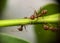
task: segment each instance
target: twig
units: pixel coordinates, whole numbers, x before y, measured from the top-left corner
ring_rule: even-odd
[[[37,18],[33,19],[35,20],[28,19],[30,18],[24,19],[26,18],[18,19],[6,20],[0,20],[0,27],[13,26],[17,25],[15,26],[20,25],[25,25],[34,24],[38,24],[46,22],[52,22],[50,23],[58,22],[58,14],[54,14],[52,15],[41,17],[39,17],[37,21]]]

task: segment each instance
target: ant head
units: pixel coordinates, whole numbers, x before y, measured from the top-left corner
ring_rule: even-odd
[[[22,28],[18,28],[19,31],[22,31],[24,29]]]
[[[46,14],[47,12],[47,10],[43,10],[42,9],[41,14]]]

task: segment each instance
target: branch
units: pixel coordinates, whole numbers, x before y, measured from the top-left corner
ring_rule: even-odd
[[[30,18],[24,19],[26,18],[21,19],[17,19],[7,20],[0,20],[0,27],[10,26],[14,26],[17,25],[15,26],[19,25],[23,25],[34,24],[38,24],[46,22],[52,22],[50,23],[58,22],[58,14],[54,14],[52,15],[41,17],[37,18],[39,19],[35,18],[34,20],[28,19]]]

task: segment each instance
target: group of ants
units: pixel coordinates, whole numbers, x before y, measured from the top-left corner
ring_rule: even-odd
[[[29,17],[23,17],[27,19],[28,18],[32,20],[34,20],[36,18],[40,17],[45,14],[47,14],[47,10],[44,9],[44,11],[43,9],[39,15],[35,9],[34,14]],[[49,26],[46,24],[43,25],[44,30],[46,30],[57,31],[58,29],[53,26]],[[18,29],[18,31],[23,31],[23,27],[25,27],[25,31],[26,29],[25,25],[21,25]]]

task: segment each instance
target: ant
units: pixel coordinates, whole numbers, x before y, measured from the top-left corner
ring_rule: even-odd
[[[39,15],[35,9],[33,16],[32,14],[30,17],[30,19],[34,20],[36,18],[40,17],[48,12],[46,11],[48,10],[42,10],[40,14]]]
[[[58,31],[58,28],[52,26],[44,25],[43,28],[44,26],[44,30],[48,30],[55,31],[55,32]]]
[[[25,25],[21,25],[22,26],[18,28],[19,31],[23,31],[23,26],[25,27],[25,31],[26,30],[26,26]]]
[[[38,17],[40,17],[48,12],[46,11],[48,10],[42,10],[40,14],[38,14]]]
[[[33,20],[36,18],[40,17],[48,12],[46,11],[48,10],[42,10],[40,14],[39,15],[35,9],[33,16],[32,14],[29,18]],[[18,28],[19,31],[23,31],[23,26],[26,26],[24,25],[20,25],[22,26]],[[29,17],[23,17],[27,19]],[[26,31],[26,28],[25,29]]]
[[[26,31],[26,26],[25,25],[21,25],[18,29],[19,31],[23,31],[23,28],[24,26]],[[28,17],[23,17],[26,18]]]

